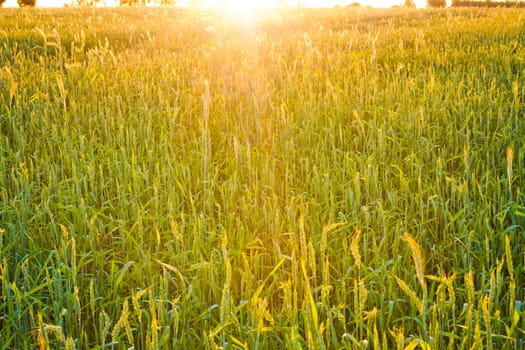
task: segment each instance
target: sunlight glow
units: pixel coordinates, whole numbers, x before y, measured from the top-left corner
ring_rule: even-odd
[[[253,9],[268,8],[274,8],[282,6],[287,6],[294,7],[303,6],[307,8],[333,8],[339,6],[344,7],[354,3],[358,3],[363,6],[379,7],[386,8],[403,5],[406,0],[274,0],[270,1],[258,0],[209,0],[201,2],[203,7],[214,7],[222,9],[226,12],[236,13],[242,13],[249,9],[251,12]],[[416,7],[421,8],[426,7],[427,0],[415,0]]]
[[[226,18],[237,23],[244,24],[253,23],[257,10],[282,7],[296,7],[303,6],[307,8],[332,8],[340,6],[342,7],[350,5],[354,3],[358,3],[362,6],[367,6],[383,8],[387,8],[395,6],[402,6],[406,0],[178,0],[174,5],[178,7],[186,7],[197,6],[203,8],[214,8],[220,11]],[[47,8],[71,6],[78,5],[78,0],[36,0],[35,6]],[[120,0],[93,0],[92,4],[97,7],[116,7],[120,6]],[[148,7],[162,6],[161,0],[142,0],[139,2]],[[5,0],[1,7],[18,7],[17,0]],[[426,7],[427,0],[414,0],[416,7],[421,8]],[[452,0],[447,0],[447,4],[451,1]]]
[[[269,8],[275,8],[278,6],[277,1],[267,0],[253,0],[249,1],[243,0],[223,0],[221,1],[216,1],[212,6],[217,8],[229,22],[235,23],[244,27],[251,27],[256,21],[256,13],[258,9]]]
[[[120,0],[101,0],[96,2],[96,7],[116,7],[120,6]]]
[[[148,0],[145,2],[145,6],[148,7],[160,7],[162,4],[160,0]]]
[[[44,8],[59,8],[72,5],[71,4],[71,0],[36,0],[35,5],[35,7]]]
[[[18,8],[20,7],[17,1],[18,0],[7,0],[3,3],[2,4],[1,8]]]
[[[277,6],[277,5],[276,1],[262,1],[254,0],[250,1],[242,0],[228,0],[230,1],[225,1],[225,6],[232,9],[240,9],[247,10],[245,9],[267,8],[273,8]]]
[[[246,27],[253,25],[254,21],[254,8],[240,3],[242,1],[232,1],[219,9],[222,14],[222,16],[230,22],[236,23]]]

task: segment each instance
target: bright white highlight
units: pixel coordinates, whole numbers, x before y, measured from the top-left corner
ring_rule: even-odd
[[[333,8],[337,6],[347,6],[354,3],[358,3],[363,6],[381,7],[386,8],[397,6],[403,6],[406,0],[269,0],[267,1],[261,0],[207,0],[201,2],[204,7],[214,7],[221,8],[228,12],[236,12],[240,13],[244,12],[248,9],[271,8],[279,7],[283,5],[292,7],[303,6],[307,8]],[[426,7],[426,0],[414,0],[416,7],[421,8]]]
[[[229,9],[249,9],[268,8],[272,8],[277,7],[277,1],[273,0],[253,0],[249,1],[245,0],[226,0],[222,1],[215,1],[213,5]],[[208,1],[208,4],[214,2]]]
[[[100,0],[102,1],[97,1],[95,5],[97,7],[116,7],[120,6],[121,2],[120,0]]]
[[[20,7],[17,1],[18,0],[7,0],[3,3],[2,4],[2,8],[18,8]]]
[[[159,0],[148,0],[147,2],[146,0],[145,6],[148,7],[160,7],[161,5],[161,1]]]
[[[214,8],[219,10],[227,17],[237,23],[249,24],[254,20],[254,16],[258,9],[262,9],[277,8],[283,6],[288,6],[292,7],[303,6],[309,8],[333,8],[339,6],[347,6],[354,3],[358,3],[363,6],[367,6],[387,8],[395,6],[403,6],[406,0],[180,0],[176,2],[175,6],[180,7],[187,7],[195,5],[206,8]],[[68,6],[78,6],[78,0],[36,0],[35,7],[52,8],[58,8]],[[93,5],[97,7],[117,7],[121,5],[121,0],[91,0]],[[139,0],[139,2],[148,7],[154,7],[161,6],[161,0]],[[19,7],[17,0],[5,0],[1,7]],[[426,7],[427,0],[414,0],[416,7],[421,8]],[[446,0],[447,4],[452,0]]]
[[[71,0],[36,0],[35,5],[35,7],[46,8],[59,8],[72,5]]]

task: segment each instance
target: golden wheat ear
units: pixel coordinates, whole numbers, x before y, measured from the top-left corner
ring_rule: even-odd
[[[424,270],[424,266],[425,264],[424,259],[424,255],[423,251],[421,247],[413,237],[409,234],[405,232],[403,238],[408,244],[410,248],[416,271],[416,275],[422,289],[426,294],[427,290],[427,287],[425,279]]]

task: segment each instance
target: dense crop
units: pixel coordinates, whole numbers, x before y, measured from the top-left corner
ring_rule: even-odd
[[[262,13],[257,23],[234,22],[217,14],[169,9],[121,9],[16,10],[0,12],[0,348],[4,348],[227,349],[416,349],[522,349],[525,344],[525,193],[525,35],[525,15],[518,10],[384,10],[350,9]]]

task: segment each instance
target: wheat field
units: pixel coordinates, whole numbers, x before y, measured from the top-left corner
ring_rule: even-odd
[[[0,349],[522,349],[525,345],[525,76],[525,13],[515,9],[353,9],[261,11],[252,21],[237,22],[213,12],[163,8],[77,9],[25,9],[0,11]]]

